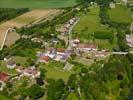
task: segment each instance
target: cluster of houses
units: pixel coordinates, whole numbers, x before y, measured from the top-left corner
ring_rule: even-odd
[[[129,34],[131,35],[126,35],[126,38],[127,44],[129,47],[133,47],[133,34]]]
[[[64,62],[68,61],[67,60],[70,56],[72,52],[72,50],[61,48],[56,48],[58,49],[53,48],[49,48],[45,51],[47,52],[39,52],[41,51],[37,52],[37,55],[38,59],[39,57],[38,62],[43,63],[47,63],[51,60],[59,61]]]
[[[61,27],[59,30],[56,31],[58,31],[63,35],[64,35],[68,34],[70,29],[72,26],[78,19],[77,17],[74,17],[72,18],[62,26]]]
[[[31,78],[35,78],[40,76],[40,70],[39,72],[36,68],[35,70],[35,67],[29,67],[27,68],[16,68],[16,71],[22,74],[20,75],[23,76],[27,76]]]
[[[22,66],[17,66],[17,63],[9,56],[8,56],[4,58],[4,60],[6,64],[7,68],[12,69],[14,69],[18,72],[19,76],[19,77],[26,76],[27,76],[31,78],[36,78],[40,76],[40,71],[35,68],[34,66],[26,68],[20,67]],[[0,73],[0,90],[3,90],[3,88],[6,84],[6,82],[12,77],[6,73]],[[17,75],[16,77],[18,77]]]
[[[98,50],[98,46],[96,44],[90,43],[80,43],[80,40],[79,39],[75,39],[71,41],[71,45],[74,49],[75,48],[77,56],[78,54],[79,56],[81,52],[93,52],[93,55],[97,58],[102,57],[103,58],[109,56],[109,52],[105,50],[101,50],[101,51]]]

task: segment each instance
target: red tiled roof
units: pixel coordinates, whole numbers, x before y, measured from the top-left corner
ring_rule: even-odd
[[[56,52],[60,52],[64,53],[65,51],[65,49],[63,48],[57,48],[56,50],[58,51]]]
[[[44,60],[48,62],[50,58],[48,57],[50,56],[44,56],[40,59],[43,60]]]
[[[8,80],[10,76],[8,74],[4,73],[0,73],[0,81],[3,81],[4,82]]]
[[[79,43],[78,48],[96,48],[98,47],[94,44],[80,44]]]

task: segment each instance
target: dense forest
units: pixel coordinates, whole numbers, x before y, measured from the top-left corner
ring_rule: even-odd
[[[20,8],[16,9],[12,8],[0,8],[0,22],[3,22],[9,20],[18,16],[28,11],[30,10],[27,8]]]

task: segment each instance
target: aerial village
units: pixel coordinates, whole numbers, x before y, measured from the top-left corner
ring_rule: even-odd
[[[104,34],[97,38],[95,37],[96,33],[92,32],[90,37],[89,38],[87,42],[86,37],[87,36],[84,36],[80,38],[78,32],[76,33],[77,37],[73,37],[75,26],[80,22],[82,17],[81,15],[79,16],[75,14],[75,15],[70,17],[66,22],[54,26],[55,28],[55,33],[50,31],[50,40],[44,39],[44,37],[46,37],[39,33],[39,37],[34,34],[29,35],[23,34],[21,36],[20,41],[17,41],[16,44],[22,40],[22,41],[28,40],[28,42],[30,41],[29,45],[26,45],[27,47],[34,43],[37,45],[35,48],[26,49],[25,46],[20,49],[24,49],[25,53],[25,55],[22,54],[22,57],[20,57],[12,56],[14,52],[9,55],[4,56],[1,62],[0,63],[1,64],[5,67],[6,67],[7,73],[5,72],[0,72],[0,91],[3,91],[6,86],[8,82],[15,83],[16,85],[17,81],[20,81],[24,78],[28,78],[28,82],[31,83],[29,82],[36,84],[35,81],[39,79],[39,83],[40,82],[40,78],[42,74],[41,69],[40,71],[41,67],[42,67],[46,68],[51,67],[52,71],[51,70],[48,72],[51,72],[48,76],[52,75],[57,79],[59,79],[57,77],[63,76],[63,73],[68,74],[67,78],[68,78],[70,74],[77,73],[78,73],[78,67],[76,70],[75,65],[75,63],[80,66],[84,66],[88,68],[93,65],[97,64],[98,68],[96,67],[99,71],[104,65],[103,63],[107,62],[110,58],[110,56],[114,54],[119,55],[125,55],[129,53],[129,52],[133,50],[133,23],[131,24],[130,29],[131,35],[130,33],[125,35],[125,37],[126,45],[130,47],[129,51],[121,51],[116,47],[117,43],[113,43],[117,37],[113,29],[113,35],[108,34],[111,36],[109,38]],[[90,6],[91,5],[90,9],[99,9],[96,2],[91,2]],[[106,31],[110,30],[112,31],[108,26],[105,26],[98,23],[99,27],[105,29]],[[105,42],[108,42],[105,47],[98,44],[100,44],[93,40],[102,40],[101,44]],[[109,5],[111,10],[116,8],[116,4],[112,2]],[[80,12],[81,14],[81,8],[80,7],[76,7],[71,11]],[[87,31],[88,31],[88,27],[83,26],[87,28],[81,30],[83,33]],[[59,72],[57,76],[56,77],[56,73],[54,74],[53,74],[53,70],[57,71]],[[91,71],[88,73],[92,73],[92,75],[95,75],[95,72]],[[93,16],[97,14],[93,14],[94,12],[88,15],[92,15]],[[11,74],[10,71],[14,71],[14,74]],[[46,80],[44,79],[45,84],[48,84]],[[114,39],[113,42],[111,41],[112,37]],[[82,15],[88,16],[86,13]],[[53,26],[51,26],[49,24],[48,28]],[[50,66],[54,66],[54,63],[56,67],[52,67]],[[85,13],[87,10],[85,7]],[[53,36],[56,34],[57,32],[57,36]],[[81,74],[82,77],[85,74]],[[112,46],[112,43],[114,47],[110,47]],[[66,82],[66,77],[64,79]],[[71,88],[70,90],[72,92],[73,92]],[[89,14],[92,11],[90,10]],[[19,48],[18,51],[15,52],[19,52]],[[84,38],[85,42],[83,40]],[[46,28],[45,26],[44,29]],[[40,45],[39,47],[37,46]],[[24,56],[26,55],[27,57]]]
[[[96,44],[90,43],[81,43],[79,39],[71,39],[73,40],[68,40],[69,44],[67,48],[61,48],[49,47],[45,49],[47,50],[38,51],[36,52],[36,56],[38,59],[33,63],[35,64],[42,63],[47,64],[51,61],[53,60],[55,61],[62,62],[66,64],[63,69],[71,70],[71,68],[66,68],[70,66],[66,66],[68,62],[67,62],[69,58],[70,58],[72,54],[76,54],[76,56],[82,57],[87,60],[88,60],[104,59],[110,55],[110,53],[106,50],[98,50],[98,46]],[[10,55],[6,57],[2,60],[6,63],[6,67],[9,69],[15,69],[19,74],[19,76],[16,76],[15,79],[19,79],[24,76],[27,76],[31,78],[31,79],[36,78],[40,76],[40,71],[34,67],[36,66],[34,65],[27,68],[24,68],[24,67],[20,65],[15,62]],[[70,32],[69,34],[71,27],[75,24],[78,19],[77,17],[74,17],[67,22],[58,30],[62,36],[70,35]],[[10,78],[12,77],[6,73],[0,73],[0,78],[1,86],[0,90],[3,90],[3,88],[8,80],[10,79],[10,80],[10,81],[14,79],[15,78],[11,79]],[[32,39],[31,40],[31,41],[36,42],[42,43],[42,47],[46,44],[44,40],[43,42],[43,39],[34,37],[35,38],[32,38],[29,36],[24,35],[21,37],[25,39],[30,38]],[[52,41],[55,45],[56,43],[57,45],[58,39],[54,39]],[[85,56],[82,56],[83,55]]]
[[[73,54],[76,56],[80,57],[81,61],[82,59],[82,58],[88,62],[89,62],[89,59],[92,65],[94,61],[108,58],[111,53],[106,49],[99,49],[97,44],[91,43],[81,43],[80,39],[76,38],[74,39],[68,39],[67,42],[68,45],[67,48],[55,48],[55,45],[59,42],[57,38],[56,40],[55,38],[50,41],[55,44],[54,45],[53,47],[48,47],[44,50],[38,51],[36,53],[37,60],[33,62],[35,63],[33,64],[37,64],[41,63],[44,64],[48,64],[49,62],[53,60],[59,62],[63,62],[65,65],[63,69],[68,71],[72,69],[72,66],[71,68],[69,64],[68,66],[68,60],[71,56]],[[16,63],[9,54],[8,56],[4,57],[3,61],[6,63],[6,67],[9,69],[15,69],[19,74],[15,77],[12,78],[9,74],[5,73],[0,73],[0,86],[1,84],[0,90],[3,90],[3,88],[8,80],[12,81],[15,79],[19,80],[22,77],[27,76],[31,79],[36,79],[34,78],[40,77],[40,71],[37,69],[36,69],[35,65],[29,66],[31,67],[26,68]],[[57,29],[62,37],[66,37],[68,34],[70,38],[71,38],[71,34],[70,33],[73,26],[78,22],[79,18],[78,17],[74,17],[72,18],[58,29]],[[32,42],[35,42],[42,43],[42,47],[44,47],[44,45],[48,44],[41,38],[33,37],[32,39],[32,36],[23,35],[22,38],[25,39],[31,39]],[[133,46],[133,36],[132,34],[130,35],[126,35],[126,37],[127,45],[132,48]],[[133,24],[131,24],[131,28],[129,29],[133,30]],[[114,4],[111,4],[111,7],[114,7]],[[75,9],[79,10],[81,9],[77,8]],[[87,62],[86,64],[88,64]]]

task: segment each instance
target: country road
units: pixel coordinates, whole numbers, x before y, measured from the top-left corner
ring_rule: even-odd
[[[9,31],[16,31],[16,30],[12,28],[8,28],[4,34],[5,34],[3,39],[2,46],[1,44],[0,50],[2,50],[4,46],[7,36]]]

